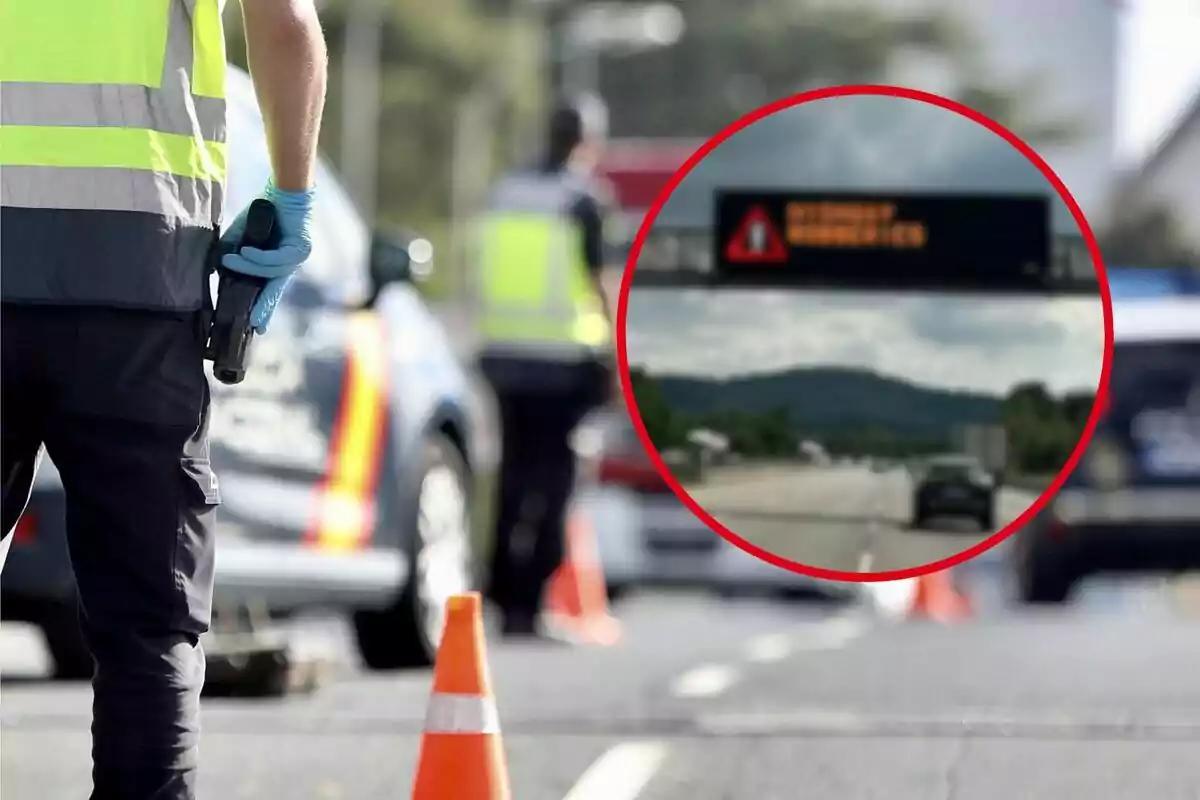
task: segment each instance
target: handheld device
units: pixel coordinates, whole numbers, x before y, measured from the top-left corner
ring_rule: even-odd
[[[212,317],[205,358],[213,362],[213,376],[223,384],[232,385],[240,383],[245,377],[250,349],[254,334],[250,321],[253,306],[266,283],[266,279],[240,273],[219,266],[218,298]],[[265,250],[277,248],[280,239],[274,206],[267,200],[255,199],[247,211],[244,231],[238,244],[238,249],[249,246]]]

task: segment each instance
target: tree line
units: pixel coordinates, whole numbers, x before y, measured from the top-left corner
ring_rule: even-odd
[[[865,420],[860,425],[835,428],[814,426],[794,418],[794,412],[781,406],[764,413],[728,408],[702,413],[677,411],[664,397],[654,377],[637,369],[630,372],[640,416],[658,450],[686,447],[689,432],[703,427],[727,436],[732,450],[747,459],[796,458],[802,441],[814,440],[833,456],[872,456],[897,460],[956,450],[956,420],[947,420],[943,436],[912,435]],[[1068,459],[1082,435],[1094,402],[1094,394],[1082,391],[1056,396],[1038,381],[1017,385],[997,401],[997,420],[1007,432],[1009,470],[1019,473],[1043,474],[1056,473]]]

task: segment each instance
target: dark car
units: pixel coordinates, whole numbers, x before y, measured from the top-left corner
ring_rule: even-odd
[[[373,237],[331,172],[320,166],[311,257],[281,305],[266,336],[256,337],[250,370],[243,384],[228,386],[212,381],[211,451],[219,481],[216,619],[237,619],[250,609],[271,620],[309,606],[351,611],[361,657],[372,669],[428,664],[440,638],[444,599],[476,585],[471,532],[475,478],[480,469],[477,403],[473,402],[467,373],[456,357],[446,332],[422,300],[412,279],[431,265],[432,247],[419,237]],[[93,668],[76,623],[74,584],[65,547],[62,488],[52,463],[45,459],[0,582],[2,618],[33,623],[43,629],[58,676],[87,677]],[[231,215],[250,201],[267,181],[269,166],[262,121],[248,75],[234,70],[229,79],[230,177],[226,209]]]
[[[930,458],[924,465],[914,490],[912,528],[921,528],[935,518],[966,518],[976,522],[983,531],[995,530],[995,481],[975,458],[968,455],[952,454]]]
[[[1200,293],[1191,298],[1117,299],[1114,305],[1114,347],[1111,365],[1109,404],[1081,461],[1051,504],[1015,537],[1012,552],[1018,599],[1030,603],[1061,603],[1068,600],[1077,584],[1090,575],[1102,573],[1173,573],[1200,569]]]

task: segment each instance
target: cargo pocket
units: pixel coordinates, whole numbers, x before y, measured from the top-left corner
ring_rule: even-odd
[[[183,473],[185,495],[191,504],[210,506],[220,505],[219,481],[209,459],[184,457],[180,460]]]
[[[208,459],[184,457],[180,461],[180,486],[177,535],[174,557],[174,574],[177,593],[183,604],[183,619],[179,621],[185,628],[198,635],[203,634],[211,623],[212,599],[214,586],[216,515],[220,495],[217,477]]]

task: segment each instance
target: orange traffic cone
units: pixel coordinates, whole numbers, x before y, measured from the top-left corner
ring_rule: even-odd
[[[593,530],[581,514],[568,515],[566,537],[566,557],[548,584],[545,601],[545,615],[550,625],[561,630],[574,638],[588,643],[608,645],[616,642],[620,637],[620,624],[609,614],[607,591]]]
[[[951,571],[943,570],[918,576],[910,616],[918,618],[926,618],[945,623],[958,621],[971,616],[973,609],[969,598],[956,586]]]
[[[447,619],[434,670],[432,693],[426,715],[412,800],[511,800],[511,790],[486,658],[481,597],[477,592],[450,597],[446,604]]]

